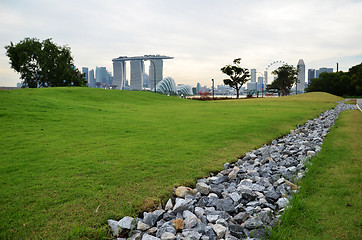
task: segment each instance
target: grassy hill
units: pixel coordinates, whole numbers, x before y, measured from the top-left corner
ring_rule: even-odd
[[[0,169],[0,237],[6,239],[37,238],[54,239],[90,239],[108,237],[107,219],[111,218],[116,219],[153,206],[170,195],[174,186],[183,184],[190,185],[195,184],[195,179],[207,176],[210,171],[220,170],[224,162],[236,161],[237,157],[285,133],[325,110],[333,107],[340,98],[324,93],[312,93],[288,97],[204,102],[188,100],[151,93],[83,88],[49,88],[45,89],[25,89],[6,91],[0,91],[0,144],[1,148]]]

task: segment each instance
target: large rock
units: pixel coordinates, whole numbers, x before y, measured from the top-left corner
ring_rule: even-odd
[[[188,205],[186,200],[181,198],[176,198],[176,202],[174,206],[173,211],[178,212],[182,212],[187,209],[188,209]]]
[[[201,182],[200,182],[196,184],[196,190],[202,194],[204,195],[208,195],[210,192],[210,186],[205,183]]]
[[[160,238],[155,237],[146,233],[146,234],[143,235],[142,240],[160,240]]]
[[[175,240],[176,238],[175,234],[168,232],[166,232],[162,234],[161,239],[162,240]]]
[[[254,229],[263,227],[263,222],[260,220],[255,218],[251,218],[249,219],[244,223],[244,227],[248,229]]]
[[[215,224],[213,225],[212,226],[212,227],[218,238],[223,238],[225,236],[226,230],[227,228],[219,224]]]
[[[188,187],[182,186],[181,186],[177,188],[175,192],[176,196],[181,197],[179,198],[183,198],[187,195],[194,195],[196,194],[196,190],[193,189]]]
[[[134,228],[135,226],[135,219],[131,217],[125,216],[127,217],[122,218],[118,223],[119,227],[124,229],[128,229],[130,230]]]
[[[119,233],[119,228],[120,230],[118,223],[118,221],[113,220],[109,219],[111,220],[108,220],[108,224],[110,227],[112,231],[113,235],[113,236],[117,236]]]

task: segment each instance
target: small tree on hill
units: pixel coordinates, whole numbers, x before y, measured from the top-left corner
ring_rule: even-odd
[[[23,87],[35,88],[40,87],[74,86],[85,86],[85,81],[79,70],[74,67],[73,60],[69,47],[65,46],[58,46],[51,41],[51,39],[47,39],[41,42],[35,38],[25,38],[25,39],[16,44],[10,43],[10,45],[5,46],[7,56],[9,57],[11,66],[16,72],[20,73],[20,77],[23,81]]]
[[[267,86],[267,91],[270,92],[278,93],[278,96],[282,95],[283,96],[289,95],[292,87],[296,82],[297,80],[297,69],[291,65],[285,64],[284,65],[273,71],[272,74],[278,75],[277,79]]]
[[[241,68],[240,65],[241,58],[238,58],[233,60],[234,65],[227,65],[222,68],[221,69],[222,72],[226,74],[231,78],[229,79],[224,79],[224,84],[229,86],[235,89],[237,93],[237,98],[239,98],[239,91],[243,84],[244,84],[249,80],[250,74],[248,69],[246,68]]]

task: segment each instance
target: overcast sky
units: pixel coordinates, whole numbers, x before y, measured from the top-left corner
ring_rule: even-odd
[[[0,0],[0,86],[16,86],[20,76],[10,68],[9,61],[5,54],[4,46],[12,42],[17,43],[27,37],[42,39],[51,38],[59,45],[68,45],[71,49],[76,65],[79,69],[84,66],[94,70],[96,66],[106,66],[109,71],[113,72],[112,59],[121,56],[133,56],[151,54],[159,54],[175,57],[164,61],[164,77],[171,76],[178,83],[194,85],[198,82],[210,86],[212,77],[219,85],[226,76],[220,72],[220,68],[231,63],[234,58],[242,58],[242,67],[255,68],[261,73],[273,61],[284,61],[295,66],[299,59],[303,59],[307,68],[332,67],[336,70],[336,62],[339,62],[340,70],[347,71],[350,67],[362,62],[362,1],[352,0],[235,0],[107,0],[100,1],[84,0],[61,0],[57,1],[41,0]]]

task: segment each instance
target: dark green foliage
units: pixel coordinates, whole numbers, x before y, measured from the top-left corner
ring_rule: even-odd
[[[17,72],[20,73],[20,77],[23,81],[23,87],[35,88],[40,87],[76,86],[84,86],[85,84],[82,74],[74,66],[69,46],[58,46],[49,39],[47,39],[41,42],[35,38],[25,38],[25,39],[16,44],[10,43],[10,45],[5,46],[6,54],[9,58],[11,67]]]
[[[277,79],[267,86],[267,91],[270,92],[277,93],[280,97],[280,95],[285,96],[290,94],[290,90],[293,85],[297,82],[297,69],[291,65],[285,64],[284,65],[273,71],[272,74],[278,75]]]
[[[224,84],[234,88],[237,92],[237,98],[239,98],[239,91],[243,84],[244,84],[248,81],[250,76],[249,71],[247,68],[241,68],[240,65],[241,58],[238,58],[233,60],[234,65],[227,65],[222,68],[221,69],[222,72],[226,74],[231,78],[229,79],[224,79]]]
[[[312,79],[312,80],[306,91],[309,92],[321,91],[326,92],[340,96],[362,96],[362,62],[361,64],[354,66],[347,72],[326,73],[326,72],[320,74],[319,78]]]

